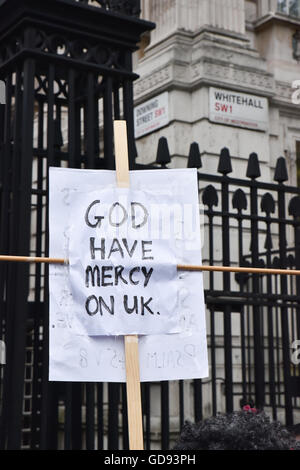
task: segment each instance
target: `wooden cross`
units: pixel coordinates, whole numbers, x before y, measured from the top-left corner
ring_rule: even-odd
[[[143,431],[142,418],[141,395],[139,360],[138,343],[138,335],[126,335],[124,338],[126,373],[127,406],[128,414],[129,446],[131,450],[143,450]],[[130,186],[130,182],[128,160],[127,132],[126,121],[114,121],[114,136],[115,152],[116,174],[117,186],[121,188],[125,188]]]

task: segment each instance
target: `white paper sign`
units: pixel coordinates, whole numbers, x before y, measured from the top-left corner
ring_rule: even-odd
[[[69,259],[70,263],[69,275],[73,300],[72,310],[74,317],[73,329],[79,334],[94,335],[114,335],[176,333],[180,331],[177,296],[178,290],[175,248],[174,201],[172,195],[165,195],[164,202],[169,208],[171,230],[165,240],[163,218],[165,214],[159,210],[160,202],[155,192],[112,187],[90,192],[83,192],[79,188],[70,205]],[[89,179],[89,174],[83,174],[82,179]]]
[[[75,312],[72,308],[74,302],[70,279],[70,265],[50,265],[50,352],[49,379],[54,381],[111,382],[125,382],[124,341],[123,336],[92,336],[75,332],[78,326]],[[176,274],[180,333],[170,334],[152,334],[139,336],[139,348],[141,381],[171,380],[206,377],[208,373],[204,298],[203,293],[202,272],[180,272]],[[201,264],[201,247],[198,202],[197,171],[193,169],[151,170],[130,172],[130,193],[142,191],[157,197],[161,204],[160,210],[164,213],[164,229],[158,229],[158,233],[164,233],[167,241],[169,232],[174,228],[176,263],[193,264]],[[88,193],[94,196],[94,192],[115,188],[116,175],[114,171],[84,170],[54,168],[50,170],[50,210],[49,215],[50,237],[50,256],[70,258],[70,241],[72,230],[73,204],[81,193]],[[166,217],[170,209],[168,204],[162,204],[169,198],[177,203],[171,212],[172,216]],[[95,206],[90,221],[98,214]]]
[[[267,130],[268,126],[268,99],[259,96],[236,92],[234,91],[210,87],[209,92],[209,119],[214,122],[235,126],[257,130]]]

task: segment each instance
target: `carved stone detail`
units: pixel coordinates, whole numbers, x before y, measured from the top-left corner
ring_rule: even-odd
[[[296,90],[292,89],[291,84],[277,81],[276,84],[276,98],[282,100],[289,101],[289,103],[292,103],[292,93]]]
[[[148,76],[142,79],[137,80],[134,85],[135,95],[136,98],[146,93],[155,88],[160,87],[160,88],[164,85],[171,81],[172,75],[172,66],[168,65]]]
[[[204,59],[188,66],[181,65],[173,63],[159,69],[150,75],[139,79],[135,84],[135,97],[138,98],[156,89],[160,89],[167,84],[175,83],[184,87],[194,86],[199,82],[204,80],[215,83],[219,81],[221,86],[225,84],[249,88],[249,92],[262,92],[268,95],[274,94],[275,90],[274,77],[270,74],[263,71],[253,71],[233,65],[221,63],[212,62],[208,59]]]

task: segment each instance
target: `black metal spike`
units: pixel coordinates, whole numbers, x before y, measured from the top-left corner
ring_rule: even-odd
[[[132,152],[133,150],[133,157],[132,155],[133,160],[136,160],[138,156],[137,147],[136,148],[136,143],[137,142],[133,141]]]
[[[287,265],[290,269],[294,267],[295,267],[296,263],[295,257],[291,254],[290,253],[287,257]]]
[[[236,190],[233,196],[232,201],[233,208],[237,209],[239,211],[246,210],[247,208],[247,200],[245,192],[239,188],[239,189]]]
[[[230,156],[229,149],[225,147],[221,150],[219,161],[218,170],[217,169],[218,172],[224,174],[222,175],[227,175],[227,174],[232,172],[231,158]]]
[[[254,152],[250,154],[248,162],[247,171],[246,175],[248,178],[255,179],[261,176],[260,168],[259,164],[258,155]]]
[[[58,120],[56,118],[54,121],[54,147],[59,149],[60,148],[64,145],[62,133],[60,124]]]
[[[217,192],[214,186],[210,185],[204,189],[202,197],[203,204],[208,206],[210,209],[214,206],[217,206],[218,204],[218,197]]]
[[[289,215],[291,215],[294,217],[300,217],[300,196],[294,196],[290,201],[288,209],[289,213]]]
[[[187,167],[190,168],[197,168],[197,169],[202,167],[200,152],[198,144],[199,143],[193,142],[190,146],[189,154],[188,159],[188,163]]]
[[[160,164],[160,165],[164,166],[171,161],[170,155],[167,138],[165,137],[160,137],[158,144],[156,159],[156,163]]]
[[[235,278],[236,282],[242,285],[246,284],[250,277],[250,275],[249,273],[245,273],[241,272],[235,274]],[[248,260],[247,261],[244,257],[241,262],[241,267],[250,267],[251,265]]]
[[[267,250],[271,250],[273,247],[272,236],[270,232],[267,232],[265,241],[264,246],[265,249]]]
[[[0,103],[0,143],[2,143],[4,139],[4,132],[5,114],[5,105]]]
[[[270,213],[274,213],[275,211],[275,202],[273,196],[269,193],[268,192],[264,194],[261,201],[261,210],[269,215]]]
[[[273,262],[272,264],[275,269],[280,267],[280,261],[279,256],[278,258],[277,256],[273,258]]]
[[[279,157],[277,160],[274,177],[274,180],[280,183],[282,183],[288,180],[288,174],[287,170],[286,161],[284,157]]]

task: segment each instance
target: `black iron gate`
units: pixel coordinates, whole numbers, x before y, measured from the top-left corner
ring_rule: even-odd
[[[131,58],[141,33],[154,26],[138,19],[139,2],[135,0],[78,1],[72,0],[1,0],[0,5],[0,78],[6,81],[6,103],[3,127],[0,131],[0,180],[1,188],[0,253],[43,256],[48,254],[47,205],[48,166],[64,166],[82,168],[114,168],[113,119],[127,119],[130,168],[146,168],[135,163],[136,154],[133,135],[133,106],[132,83],[136,77],[132,72]],[[293,341],[300,337],[299,300],[300,280],[277,277],[220,275],[211,273],[206,278],[206,300],[208,311],[208,335],[211,372],[209,379],[191,381],[142,385],[145,438],[146,447],[168,448],[187,416],[194,419],[238,407],[240,399],[254,399],[257,406],[264,406],[290,424],[299,407],[299,365],[291,363],[290,349]],[[48,271],[43,265],[0,264],[0,266],[0,312],[1,338],[6,344],[7,365],[0,367],[0,397],[1,403],[0,448],[65,449],[128,448],[125,386],[120,384],[48,383]],[[231,166],[229,152],[223,149],[217,175],[199,174],[199,186],[205,210],[206,261],[212,264],[294,267],[300,268],[300,190],[283,184],[287,178],[283,159],[278,160],[274,184],[258,183],[259,167],[255,153],[250,156],[246,179],[230,178]],[[157,167],[165,167],[169,159],[165,145],[160,147]],[[200,166],[197,148],[193,144],[188,166]]]

